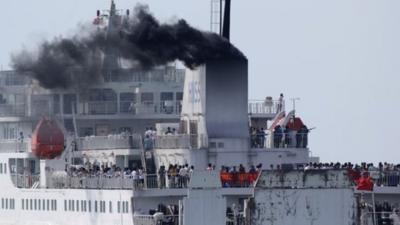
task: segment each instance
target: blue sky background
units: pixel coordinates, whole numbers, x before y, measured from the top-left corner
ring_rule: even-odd
[[[243,51],[249,59],[249,93],[251,99],[263,99],[267,96],[278,97],[279,93],[284,93],[287,100],[292,97],[302,98],[297,104],[297,114],[302,117],[309,127],[317,127],[310,134],[310,146],[314,155],[320,156],[322,161],[350,161],[355,162],[366,161],[377,162],[381,161],[400,162],[400,121],[397,117],[400,113],[400,78],[400,31],[400,1],[396,0],[262,0],[233,0],[232,11],[231,38],[233,43]],[[110,0],[39,0],[35,1],[14,0],[0,2],[0,64],[4,70],[9,68],[9,54],[24,47],[31,48],[44,39],[49,39],[58,35],[67,35],[75,30],[77,23],[91,22],[95,15],[97,9],[108,9]],[[171,21],[175,18],[183,18],[196,27],[206,30],[210,28],[210,0],[148,0],[141,2],[149,5],[152,12],[162,21]],[[138,1],[116,0],[117,7],[123,9],[132,8]]]

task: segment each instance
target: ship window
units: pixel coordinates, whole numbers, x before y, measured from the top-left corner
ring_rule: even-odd
[[[67,200],[64,200],[64,211],[67,211]]]
[[[76,200],[76,211],[80,212],[79,211],[79,200]]]
[[[172,101],[173,99],[173,92],[162,92],[160,95],[160,100],[163,101]]]
[[[4,123],[0,125],[2,128],[0,131],[1,133],[2,131],[2,139],[14,140],[18,138],[17,132],[18,128],[18,124],[16,123]]]
[[[105,202],[104,201],[100,201],[100,212],[103,213],[105,212]]]
[[[89,199],[88,204],[88,211],[91,212],[91,201]]]
[[[10,209],[15,209],[15,199],[11,199],[10,202]]]
[[[60,95],[58,94],[54,94],[53,97],[53,110],[54,114],[56,114],[60,113]]]
[[[4,164],[0,163],[0,174],[4,173],[3,172],[3,165]]]
[[[37,199],[34,199],[34,210],[37,210]]]
[[[30,210],[29,209],[28,199],[25,199],[25,204],[26,210]]]
[[[182,101],[183,99],[183,92],[177,92],[176,95],[176,100],[178,101]]]
[[[129,113],[134,112],[134,105],[136,102],[136,97],[135,93],[120,93],[120,112],[125,113]]]
[[[56,211],[57,211],[57,200],[54,199],[52,202],[52,205],[54,201],[54,205],[53,210]]]
[[[120,201],[118,201],[117,204],[117,212],[120,213],[121,212],[120,205]]]
[[[4,172],[6,175],[7,171],[7,163],[5,163],[4,166]]]
[[[30,208],[29,206],[30,210],[33,210],[33,199],[29,199],[30,203]]]
[[[50,203],[49,205],[50,201],[51,200],[47,199],[47,205],[46,203],[47,208],[46,208],[48,212],[49,210],[49,208],[50,206],[49,207]]]
[[[75,201],[73,200],[71,200],[71,205],[72,211],[75,211]]]
[[[97,201],[94,201],[94,212],[97,212],[98,210],[98,206]]]
[[[38,199],[38,210],[41,210],[41,201],[42,200]]]
[[[84,201],[81,201],[81,208],[83,212],[86,212],[86,201],[82,200]]]
[[[6,197],[5,202],[5,209],[8,209],[8,199]]]
[[[112,213],[112,201],[110,201],[109,204],[109,213]]]
[[[63,109],[65,114],[72,114],[72,109],[73,107],[76,114],[76,108],[77,110],[76,104],[77,106],[77,98],[75,94],[64,94],[63,97]]]
[[[25,209],[24,204],[25,203],[24,199],[21,199],[21,203],[22,209],[23,211]]]
[[[94,135],[94,131],[93,127],[81,127],[79,131],[80,135],[79,133],[80,137],[84,137]]]
[[[1,202],[1,208],[4,209],[4,199],[2,197]]]
[[[72,210],[71,205],[71,200],[68,200],[68,211],[71,211]]]
[[[153,104],[154,100],[154,96],[153,93],[142,93],[141,96],[141,103],[148,104]]]

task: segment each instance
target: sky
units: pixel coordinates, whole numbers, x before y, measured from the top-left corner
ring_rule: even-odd
[[[249,62],[249,98],[263,100],[267,95],[277,98],[281,92],[285,95],[287,109],[293,109],[289,98],[301,98],[296,103],[296,114],[310,127],[315,127],[310,134],[309,141],[312,154],[320,157],[323,162],[339,161],[344,162],[389,162],[398,163],[400,158],[400,121],[396,117],[400,112],[400,42],[399,15],[400,1],[396,0],[253,0],[232,0],[231,42],[247,55]],[[91,22],[95,15],[97,9],[109,9],[110,0],[39,0],[35,1],[17,0],[1,0],[0,5],[0,64],[2,69],[9,69],[10,54],[23,48],[34,48],[40,41],[58,36],[67,36],[74,32],[77,24]],[[169,22],[181,17],[195,27],[205,30],[210,30],[210,0],[142,0],[160,21]],[[138,1],[126,0],[116,0],[117,9],[132,9]]]

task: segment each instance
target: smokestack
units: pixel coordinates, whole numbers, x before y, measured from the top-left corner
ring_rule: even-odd
[[[224,12],[223,27],[222,36],[228,40],[230,39],[230,18],[231,4],[231,0],[225,0],[225,7]]]

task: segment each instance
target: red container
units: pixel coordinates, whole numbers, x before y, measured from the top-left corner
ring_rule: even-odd
[[[38,123],[36,127],[32,136],[31,143],[31,147],[32,151],[38,158],[43,159],[53,159],[56,157],[61,155],[64,150],[64,135],[62,131],[59,127],[56,122],[45,118],[42,118]]]

